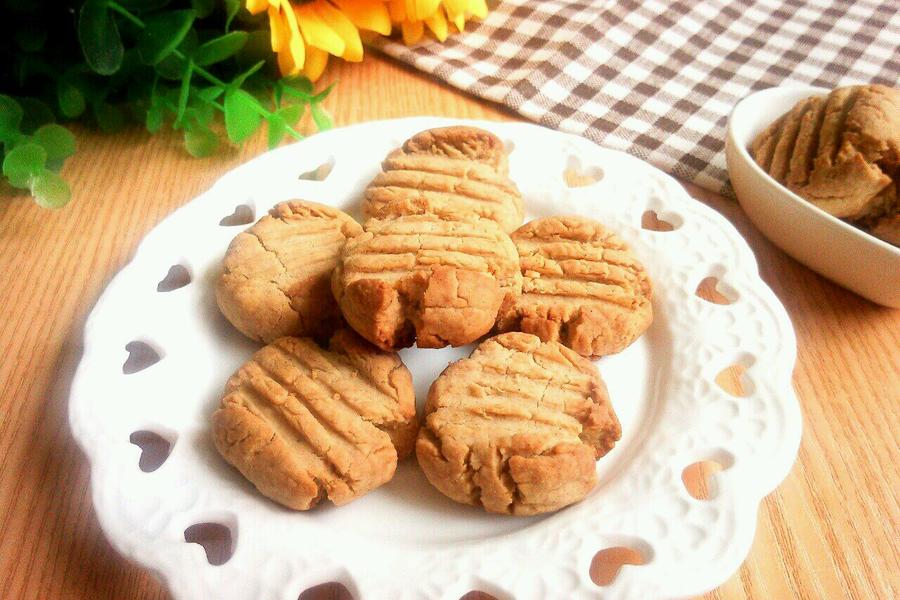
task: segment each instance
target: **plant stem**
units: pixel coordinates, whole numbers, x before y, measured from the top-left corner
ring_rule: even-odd
[[[113,0],[108,0],[107,5],[110,9],[118,13],[140,29],[144,29],[146,25],[142,20]]]

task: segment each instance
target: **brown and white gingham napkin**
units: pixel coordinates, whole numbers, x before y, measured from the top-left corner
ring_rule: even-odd
[[[625,150],[677,176],[714,191],[729,193],[724,153],[726,119],[734,104],[752,91],[785,84],[808,84],[830,88],[848,84],[871,82],[897,86],[900,78],[900,0],[829,1],[767,0],[632,1],[500,0],[483,23],[471,25],[465,34],[453,36],[442,45],[432,41],[410,48],[389,40],[380,44],[382,51],[469,92],[506,105],[540,124],[583,135],[607,147]]]

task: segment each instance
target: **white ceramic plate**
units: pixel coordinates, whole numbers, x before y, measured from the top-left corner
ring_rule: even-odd
[[[290,512],[265,499],[219,458],[208,438],[208,418],[219,400],[224,380],[257,348],[228,325],[216,309],[212,284],[227,244],[240,228],[219,225],[239,205],[249,206],[257,217],[278,201],[300,197],[331,204],[359,215],[359,194],[389,150],[419,130],[459,122],[431,117],[362,124],[328,132],[261,156],[223,177],[213,188],[171,215],[146,237],[133,260],[108,286],[87,322],[83,358],[72,386],[70,413],[72,430],[91,462],[93,501],[102,527],[118,551],[156,573],[179,599],[295,599],[305,588],[329,581],[342,582],[357,599],[455,599],[476,588],[503,600],[561,598],[656,598],[692,596],[715,587],[737,569],[751,546],[759,501],[787,475],[798,449],[802,419],[790,384],[796,349],[793,331],[784,309],[759,277],[753,254],[734,228],[719,214],[690,198],[675,180],[633,157],[599,147],[583,139],[527,124],[471,123],[494,131],[511,149],[511,175],[521,189],[531,216],[571,213],[593,216],[618,231],[633,247],[655,282],[655,321],[647,334],[623,353],[597,362],[623,425],[623,439],[598,465],[600,484],[583,502],[551,515],[529,518],[500,517],[449,501],[431,488],[412,460],[401,465],[393,482],[340,509],[325,505],[307,513]],[[233,556],[222,566],[210,566],[201,546],[185,542],[185,528],[204,521],[224,525],[231,532]],[[413,374],[419,401],[446,363],[470,353],[469,348],[401,352]],[[643,554],[646,565],[624,566],[611,584],[599,589],[588,572],[598,550],[625,545]],[[128,441],[134,431],[154,431],[173,444],[166,462],[149,474],[138,468],[140,449]],[[681,478],[684,467],[707,459],[726,467],[712,479],[717,492],[705,502],[688,495]],[[159,362],[134,374],[123,374],[127,343],[143,342],[160,354]],[[745,367],[745,397],[730,396],[713,382],[717,372],[734,363]],[[712,304],[694,295],[699,281],[714,275],[731,305]],[[160,293],[156,287],[173,265],[183,265],[193,280],[181,289]],[[562,179],[567,167],[603,177],[590,187],[568,188]],[[667,232],[643,230],[640,219],[650,209],[676,228]],[[325,181],[300,180],[297,176],[327,161],[335,166]]]
[[[753,139],[768,125],[793,107],[796,102],[812,95],[830,93],[824,88],[798,86],[771,88],[754,93],[737,104],[729,119],[726,142],[726,156],[730,178],[741,206],[759,229],[773,242],[799,261],[839,284],[877,303],[900,308],[900,249],[861,230],[831,215],[779,184],[757,165],[747,150]]]

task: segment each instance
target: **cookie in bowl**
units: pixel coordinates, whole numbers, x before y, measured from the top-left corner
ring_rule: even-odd
[[[811,203],[834,216],[846,220],[891,243],[896,243],[896,220],[900,206],[897,200],[897,177],[900,172],[900,90],[881,85],[863,85],[835,89],[826,96],[812,95],[797,102],[789,112],[783,115],[759,134],[750,145],[750,152],[754,160],[775,180]]]
[[[309,338],[283,337],[262,348],[228,380],[220,407],[212,416],[212,437],[218,452],[264,495],[287,507],[307,511],[326,498],[339,507],[386,483],[393,477],[398,461],[411,454],[418,426],[411,374],[396,354],[377,350],[347,328],[334,333],[327,348],[322,348]]]

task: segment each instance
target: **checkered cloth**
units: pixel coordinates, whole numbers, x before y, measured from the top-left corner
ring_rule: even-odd
[[[484,22],[442,44],[431,42],[408,48],[392,40],[380,43],[384,52],[478,96],[504,104],[541,124],[585,136],[605,146],[627,151],[675,175],[709,189],[730,195],[723,148],[727,116],[736,102],[754,90],[791,83],[830,87],[871,81],[896,86],[900,80],[900,0],[815,1],[781,0],[617,1],[613,2],[500,0]]]

